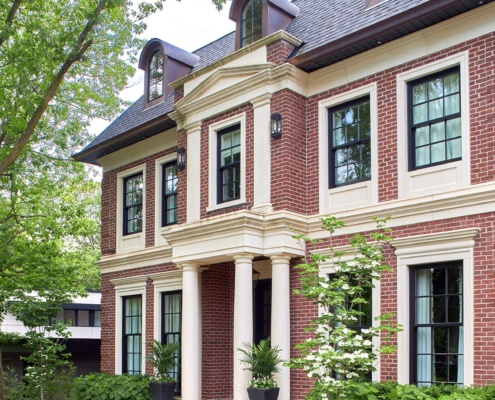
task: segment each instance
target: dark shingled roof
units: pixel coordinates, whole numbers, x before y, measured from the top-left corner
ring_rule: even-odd
[[[288,61],[306,71],[312,71],[339,61],[377,46],[383,43],[411,33],[482,5],[478,0],[387,0],[367,9],[365,0],[294,0],[293,4],[300,8],[299,15],[287,26],[286,31],[304,42]],[[80,161],[95,163],[97,158],[141,140],[145,137],[158,133],[161,129],[176,126],[172,120],[163,121],[174,108],[173,92],[167,96],[166,101],[144,110],[143,96],[138,100],[108,127],[80,153],[73,156]],[[191,71],[194,72],[219,60],[235,51],[235,32],[232,32],[193,52],[200,60]],[[161,117],[160,124],[151,122]],[[146,132],[139,130],[139,126],[146,127]],[[495,0],[484,0],[484,5]]]
[[[335,41],[345,36],[411,8],[427,2],[429,0],[411,0],[387,1],[365,10],[365,0],[294,0],[293,4],[299,7],[300,13],[287,27],[286,31],[304,42],[297,55],[303,54],[324,44]]]

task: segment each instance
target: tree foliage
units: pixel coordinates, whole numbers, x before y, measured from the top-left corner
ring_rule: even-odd
[[[91,141],[88,127],[92,120],[98,118],[110,119],[122,110],[123,103],[118,95],[135,69],[133,65],[143,44],[139,36],[145,30],[145,18],[162,8],[164,0],[141,1],[111,0],[0,0],[0,323],[7,307],[29,327],[45,324],[48,317],[53,316],[60,304],[67,303],[75,296],[83,294],[87,288],[98,286],[98,271],[94,264],[99,256],[99,187],[89,169],[71,159],[71,155]],[[0,352],[0,400],[2,396],[1,356]],[[226,0],[212,0],[219,9]]]
[[[379,355],[394,352],[396,347],[389,344],[389,339],[402,329],[391,322],[393,315],[387,314],[376,316],[371,326],[363,328],[359,322],[371,309],[370,298],[365,294],[371,292],[375,281],[380,279],[381,275],[391,268],[383,262],[382,245],[392,239],[388,235],[389,229],[385,227],[386,220],[376,220],[377,230],[370,233],[370,241],[361,234],[354,235],[349,241],[349,248],[346,252],[333,248],[333,234],[345,224],[333,217],[326,217],[321,220],[323,229],[330,233],[330,245],[327,254],[313,253],[308,261],[295,267],[301,270],[301,288],[294,293],[303,295],[319,307],[319,315],[306,329],[314,335],[296,346],[301,354],[290,361],[289,366],[293,368],[301,368],[309,377],[314,379],[314,388],[308,399],[332,399],[355,398],[356,391],[361,388],[360,384],[375,367]],[[320,269],[321,263],[330,263],[334,269],[332,276],[325,276]],[[302,235],[296,235],[297,239],[313,244],[316,242]]]

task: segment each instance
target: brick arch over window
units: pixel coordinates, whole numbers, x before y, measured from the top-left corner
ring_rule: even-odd
[[[160,39],[154,38],[149,41],[142,50],[138,65],[139,68],[145,71],[144,89],[145,107],[149,107],[165,100],[167,96],[171,91],[169,84],[174,81],[181,78],[189,73],[194,66],[198,63],[199,57]],[[160,56],[162,58],[160,66]]]
[[[297,17],[300,9],[288,0],[233,0],[230,10],[229,18],[236,23],[236,50],[274,32],[285,29],[293,18]],[[254,7],[257,2],[261,2],[261,35],[253,35],[249,38],[243,28],[243,22],[245,22],[245,18],[243,18],[244,11],[250,11],[249,6],[253,7],[251,10],[251,16],[254,16],[257,7]]]

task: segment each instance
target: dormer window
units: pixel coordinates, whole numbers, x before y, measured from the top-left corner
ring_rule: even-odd
[[[242,30],[241,47],[248,45],[261,38],[262,36],[262,0],[249,0],[245,5],[242,12]]]
[[[232,0],[229,18],[236,22],[236,49],[247,46],[281,29],[285,29],[288,25],[299,13],[299,8],[293,4],[290,0]]]
[[[152,56],[149,63],[148,77],[149,81],[148,85],[148,101],[155,100],[163,95],[163,87],[164,65],[164,59],[162,51],[155,51]]]

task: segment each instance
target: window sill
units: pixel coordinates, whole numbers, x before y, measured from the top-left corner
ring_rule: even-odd
[[[213,205],[206,208],[206,212],[210,212],[219,210],[235,206],[242,205],[246,204],[246,200],[245,198],[241,198],[241,199],[234,200],[227,202],[222,203]]]

